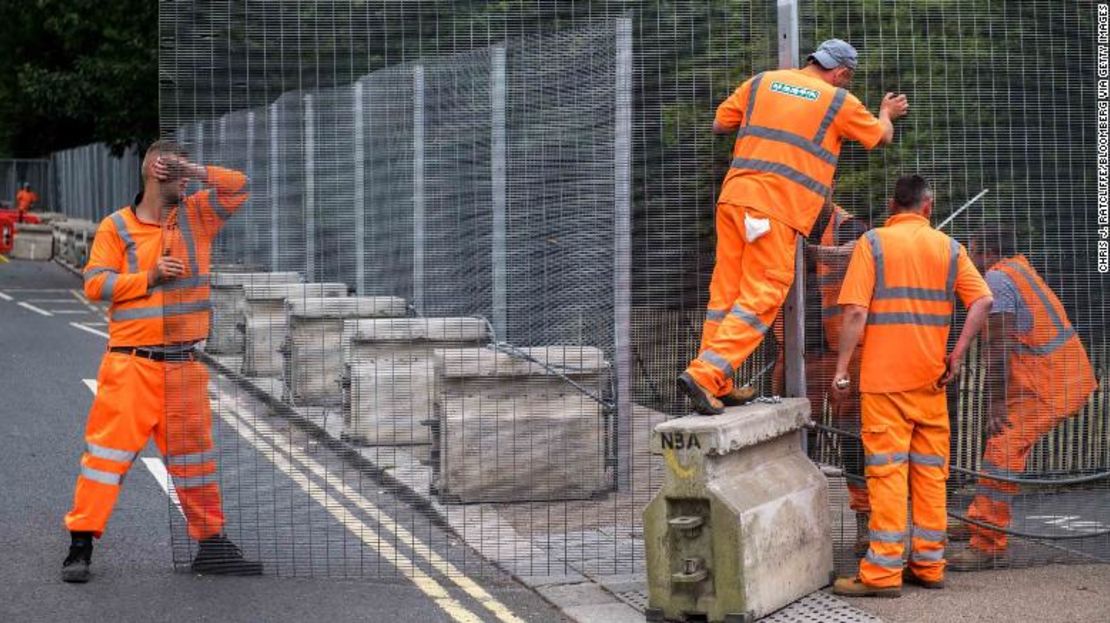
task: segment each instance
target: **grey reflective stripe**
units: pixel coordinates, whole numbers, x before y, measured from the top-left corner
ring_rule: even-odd
[[[904,312],[881,312],[869,314],[867,323],[877,325],[906,324],[926,326],[948,326],[951,321],[951,315],[923,314]]]
[[[955,297],[955,288],[958,271],[958,261],[960,246],[958,242],[954,239],[950,239],[950,254],[949,271],[947,277],[946,286],[945,290],[949,298]]]
[[[174,485],[179,489],[184,489],[198,487],[210,484],[218,483],[218,478],[216,474],[206,474],[197,476],[185,477],[173,476]]]
[[[185,314],[209,310],[211,306],[210,301],[206,300],[163,306],[133,308],[113,311],[111,317],[113,321],[144,319]]]
[[[1013,502],[1014,494],[999,491],[983,484],[979,484],[976,488],[976,494],[990,499],[999,502],[1010,504]]]
[[[188,215],[188,210],[183,206],[179,206],[177,210],[177,218],[179,227],[185,240],[191,271],[193,275],[198,275],[200,272],[197,261],[196,249],[189,222]]]
[[[784,164],[762,160],[750,159],[739,157],[733,159],[731,167],[773,173],[777,174],[804,187],[823,198],[828,194],[829,190],[828,186],[797,170]]]
[[[225,208],[219,200],[218,192],[214,189],[211,189],[207,191],[208,202],[214,212],[221,221],[226,221],[231,215],[230,211],[226,210]]]
[[[102,286],[99,298],[104,299],[111,300],[118,276],[117,272],[111,269],[99,267],[88,270],[84,275],[84,280],[87,284],[91,279],[100,274],[108,274]]]
[[[821,313],[822,317],[826,319],[838,316],[843,314],[844,308],[839,305],[834,305],[834,306],[823,308]]]
[[[915,551],[911,553],[910,559],[914,562],[937,562],[944,559],[944,548],[935,550]]]
[[[888,453],[870,454],[865,457],[865,464],[868,466],[879,466],[883,465],[905,463],[908,459],[908,454],[904,452],[899,452],[895,453]]]
[[[1013,471],[999,467],[989,461],[984,459],[982,466],[982,471],[988,474],[1012,478],[1017,478],[1022,476],[1022,472]]]
[[[210,275],[198,275],[191,277],[171,281],[154,287],[153,290],[158,290],[169,291],[185,289],[210,285]]]
[[[765,333],[768,331],[769,327],[760,320],[758,316],[742,308],[738,305],[735,305],[732,309],[730,313],[744,321],[747,324],[761,333]]]
[[[885,276],[885,258],[883,253],[881,240],[876,230],[872,229],[865,233],[871,247],[876,273],[876,286],[873,299],[885,299],[900,298],[929,301],[945,301],[951,298],[949,290],[909,287],[887,287]],[[952,256],[952,261],[949,278],[954,280],[954,263],[957,256]],[[952,243],[957,245],[954,249],[958,252],[958,244],[953,239]]]
[[[727,314],[727,310],[720,310],[708,309],[706,312],[706,319],[712,321],[720,322],[725,318]]]
[[[698,357],[717,368],[727,377],[730,377],[735,373],[732,366],[727,359],[712,351],[707,349]]]
[[[200,452],[187,454],[167,455],[165,457],[167,465],[176,466],[197,465],[215,460],[217,454],[215,450],[209,450]]]
[[[934,542],[944,542],[946,538],[946,531],[926,529],[914,526],[912,532],[913,538]]]
[[[890,568],[901,569],[903,565],[903,561],[901,557],[890,557],[877,555],[869,549],[866,555],[866,560],[875,565],[886,568]]]
[[[838,88],[831,103],[824,116],[817,132],[813,140],[817,145],[821,145],[825,139],[828,129],[843,106],[847,93],[846,89]]]
[[[1019,262],[1007,261],[1002,264],[1019,273],[1028,286],[1034,291],[1057,331],[1056,335],[1043,345],[1031,345],[1019,343],[1016,349],[1025,353],[1042,356],[1051,354],[1063,346],[1075,335],[1075,331],[1057,314],[1056,309],[1046,292],[1039,285],[1034,277]]]
[[[910,287],[892,287],[890,288],[877,289],[873,298],[878,299],[903,298],[927,301],[946,301],[950,299],[948,292],[944,290]]]
[[[945,464],[945,458],[942,456],[909,452],[909,459],[911,463],[928,466],[943,467]]]
[[[115,226],[117,233],[125,245],[128,265],[128,273],[138,273],[138,263],[136,247],[135,243],[130,233],[127,229],[126,224],[121,213],[117,211],[110,216]]]
[[[894,543],[904,543],[904,533],[895,531],[869,530],[869,541],[875,542]]]
[[[92,456],[113,461],[120,462],[129,463],[133,460],[137,453],[118,449],[110,448],[87,442],[87,452]]]
[[[105,484],[112,485],[119,485],[122,479],[122,475],[92,468],[82,465],[80,475],[84,478]]]
[[[83,278],[85,282],[87,282],[97,275],[104,273],[118,273],[114,270],[106,267],[94,267],[86,270],[83,274]]]
[[[803,136],[786,131],[762,126],[747,126],[738,131],[737,140],[746,136],[752,136],[763,139],[787,144],[799,148],[816,157],[832,165],[836,166],[838,159],[836,155],[819,144]]]
[[[1059,331],[1052,340],[1042,345],[1037,346],[1025,344],[1019,342],[1014,346],[1015,350],[1019,351],[1026,354],[1038,355],[1042,356],[1051,354],[1062,347],[1070,341],[1076,334],[1075,329],[1069,328],[1063,331]]]
[[[753,79],[750,86],[749,95],[749,100],[746,111],[744,121],[745,126],[750,124],[754,108],[757,93],[763,77],[764,73],[758,73]]]

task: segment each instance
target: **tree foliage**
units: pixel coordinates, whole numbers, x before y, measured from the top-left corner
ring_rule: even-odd
[[[102,140],[116,150],[157,137],[158,123],[157,39],[158,35],[158,3],[147,0],[6,0],[0,3],[0,105],[0,154],[19,157],[41,156],[57,150]]]

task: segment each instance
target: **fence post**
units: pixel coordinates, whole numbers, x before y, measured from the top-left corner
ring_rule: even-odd
[[[505,340],[507,333],[507,309],[506,238],[507,234],[506,217],[507,186],[506,179],[506,112],[507,108],[506,63],[506,46],[495,46],[492,51],[491,68],[491,180],[492,202],[492,285],[493,297],[492,304],[493,326],[498,339]]]
[[[312,94],[303,94],[305,169],[304,201],[305,235],[305,261],[306,281],[311,282],[315,281],[315,173],[315,132],[313,99]]]
[[[424,254],[425,232],[424,161],[424,66],[418,65],[413,68],[413,305],[418,314],[423,315],[424,311]]]
[[[632,479],[632,441],[633,407],[631,393],[632,364],[630,327],[631,311],[631,163],[632,109],[632,23],[630,18],[616,19],[614,174],[614,346],[616,389],[617,449],[617,485],[620,490],[630,488]]]
[[[245,173],[249,182],[254,179],[255,168],[254,163],[255,123],[256,117],[254,110],[250,110],[247,114],[246,125],[245,164]],[[246,229],[249,237],[248,250],[246,255],[248,264],[254,264],[258,261],[255,255],[258,245],[258,228],[252,223],[246,223]],[[247,198],[250,203],[250,214],[253,220],[255,213],[253,209],[254,203],[253,199]]]
[[[270,271],[279,271],[279,251],[280,246],[279,229],[279,199],[278,192],[279,168],[280,164],[278,143],[279,135],[279,115],[276,102],[269,106],[269,145],[268,192],[270,203]]]
[[[805,335],[804,313],[805,301],[804,238],[800,234],[797,238],[795,265],[795,280],[783,307],[784,331],[785,394],[792,397],[803,397],[807,396],[804,357]],[[798,7],[797,0],[778,0],[778,58],[780,70],[797,68],[799,64]],[[801,430],[803,450],[808,450],[806,431]]]
[[[357,295],[366,295],[365,270],[365,127],[363,96],[363,84],[360,79],[353,84],[354,146],[354,190],[353,198],[355,217],[354,235],[355,239],[355,268],[356,276],[355,283]]]

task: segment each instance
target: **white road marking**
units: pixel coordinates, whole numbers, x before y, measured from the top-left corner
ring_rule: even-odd
[[[72,304],[81,302],[81,301],[68,298],[32,298],[27,300],[27,302],[34,303],[49,303],[68,304]]]
[[[7,301],[13,301],[14,299],[13,297],[3,292],[0,292],[0,299]]]
[[[72,309],[48,309],[47,311],[57,315],[63,315],[70,314],[68,315],[81,314],[88,314],[89,312],[83,309],[76,310]]]
[[[221,391],[216,410],[224,421],[281,470],[285,472],[307,492],[315,497],[310,488],[332,501],[328,504],[321,502],[327,510],[334,512],[337,504],[329,494],[318,490],[318,485],[306,478],[301,471],[290,462],[289,457],[317,476],[331,489],[364,512],[400,542],[412,549],[416,554],[495,615],[497,619],[506,623],[525,623],[476,582],[464,574],[455,566],[419,540],[406,528],[382,511],[359,492],[353,489],[297,447],[280,446],[270,440],[281,438],[266,422],[256,419],[248,424],[239,414],[234,399]],[[407,576],[421,586],[409,573],[422,574],[412,563],[394,550],[367,526],[352,517],[353,525],[337,516],[340,521],[367,544],[387,557]],[[398,564],[403,559],[411,568],[407,569]],[[349,516],[345,508],[339,506],[338,510]],[[368,537],[363,531],[369,532],[374,538]],[[438,589],[443,589],[428,578]]]
[[[105,338],[109,338],[108,334],[101,331],[97,330],[76,322],[70,322],[69,324],[74,327],[93,334]]]
[[[47,311],[26,302],[19,302],[16,304],[38,314],[49,317],[54,315]]]
[[[94,396],[96,395],[98,386],[96,379],[83,379],[83,383],[87,386]]]

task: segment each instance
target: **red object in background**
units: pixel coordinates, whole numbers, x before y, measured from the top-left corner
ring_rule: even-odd
[[[0,218],[9,218],[14,223],[22,222],[30,224],[37,224],[41,223],[41,219],[36,214],[28,212],[23,214],[23,220],[20,219],[20,212],[17,210],[6,210],[0,209]]]
[[[0,213],[0,254],[9,254],[12,248],[15,230],[15,222],[13,218],[4,213]]]

